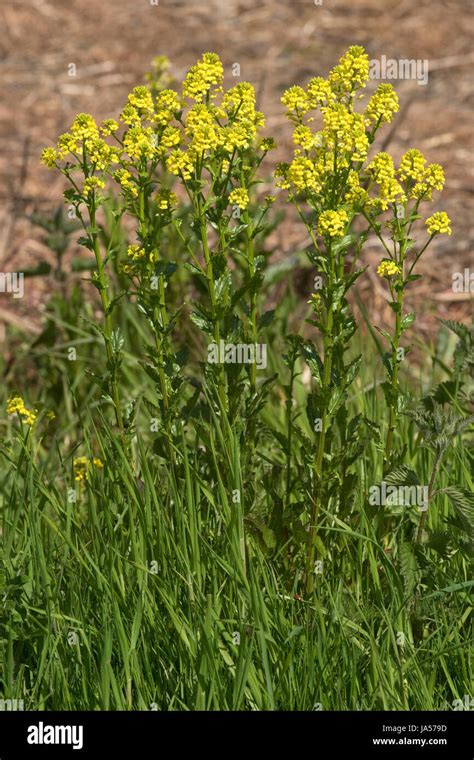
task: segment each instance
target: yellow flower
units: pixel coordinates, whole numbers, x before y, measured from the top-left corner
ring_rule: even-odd
[[[70,153],[75,153],[79,150],[79,146],[76,138],[69,133],[64,133],[59,136],[56,148],[58,158],[63,159]]]
[[[105,187],[105,182],[97,177],[93,176],[85,179],[83,187],[83,191],[86,196],[92,193],[97,189],[101,189]]]
[[[100,127],[100,131],[103,136],[109,136],[114,132],[118,130],[119,126],[118,122],[113,119],[108,119],[103,121]]]
[[[186,134],[190,139],[190,154],[199,157],[206,151],[216,149],[222,142],[222,136],[221,129],[214,118],[210,109],[202,103],[198,103],[191,108],[187,116],[186,125]]]
[[[151,127],[144,127],[137,125],[130,127],[126,133],[123,142],[123,146],[124,150],[132,160],[138,160],[142,159],[149,160],[155,158],[158,152],[157,147],[157,139],[155,134]]]
[[[364,207],[368,199],[368,193],[360,184],[358,171],[351,170],[347,178],[346,191],[344,198],[345,202],[349,203],[356,207],[360,208]]]
[[[166,188],[163,188],[158,191],[156,198],[156,202],[159,209],[164,210],[170,210],[176,206],[178,202],[178,199],[175,193],[170,190]]]
[[[95,169],[101,171],[106,171],[110,166],[110,164],[118,162],[118,149],[110,146],[102,139],[99,138],[89,142],[88,146],[89,158]]]
[[[401,273],[401,269],[396,263],[391,260],[387,259],[383,259],[379,265],[377,269],[377,274],[381,277],[388,277],[396,275]]]
[[[310,128],[304,125],[298,125],[295,129],[293,133],[293,140],[296,145],[300,145],[304,150],[309,151],[319,143],[318,135],[313,134]]]
[[[91,459],[84,456],[78,457],[73,460],[73,467],[74,479],[79,482],[82,482],[86,480],[88,476],[90,468],[94,466],[98,469],[102,469],[104,465],[98,456]]]
[[[390,123],[394,114],[398,112],[399,106],[398,97],[392,85],[388,84],[380,84],[371,98],[368,103],[365,111],[365,115],[369,124]]]
[[[341,237],[344,233],[345,228],[348,221],[348,217],[347,213],[343,208],[338,210],[327,210],[321,213],[318,224],[318,233],[322,236],[326,236],[334,238]]]
[[[293,185],[297,191],[312,190],[317,192],[321,187],[319,175],[316,167],[313,161],[303,156],[297,156],[288,167],[284,180],[288,185],[279,184],[281,187]]]
[[[441,192],[444,186],[445,178],[443,169],[440,164],[429,164],[427,168],[425,173],[424,180],[428,185],[428,186]]]
[[[286,106],[289,112],[294,112],[299,116],[306,114],[311,109],[311,103],[305,90],[301,87],[295,85],[286,90],[281,98],[281,102]]]
[[[167,126],[164,130],[161,136],[160,141],[160,146],[168,149],[172,149],[180,145],[181,137],[181,133],[180,129],[175,127]]]
[[[311,108],[315,108],[319,105],[335,100],[336,95],[332,92],[330,83],[322,77],[313,77],[310,81],[307,87],[307,92],[311,106]]]
[[[99,131],[94,118],[90,114],[84,113],[80,113],[76,117],[71,127],[70,131],[73,138],[87,143],[88,140],[96,140],[99,136]]]
[[[41,162],[48,168],[53,168],[56,162],[59,158],[57,151],[53,147],[43,149],[41,156]]]
[[[426,220],[425,224],[429,233],[433,236],[439,234],[444,234],[451,235],[452,231],[450,226],[451,222],[449,217],[446,212],[436,212],[430,217]]]
[[[237,206],[244,211],[248,206],[249,202],[249,198],[248,191],[244,188],[236,188],[230,193],[229,198],[229,204]]]
[[[409,149],[402,157],[398,171],[400,179],[403,181],[410,179],[418,182],[424,177],[424,169],[426,162],[426,160],[421,152],[416,149]]]
[[[393,159],[387,152],[378,152],[367,167],[367,172],[372,176],[373,180],[379,184],[387,183],[395,178],[395,169]]]
[[[222,64],[218,55],[214,53],[205,53],[200,61],[190,68],[183,83],[183,95],[198,101],[201,101],[205,95],[209,92],[212,86],[221,86],[224,72]]]
[[[132,118],[132,123],[138,120],[146,119],[151,120],[154,116],[154,112],[153,99],[151,93],[147,87],[143,85],[139,85],[134,88],[128,96],[126,105],[124,109],[125,114],[131,118]]]
[[[181,176],[183,180],[187,180],[191,179],[194,168],[193,163],[185,152],[179,149],[177,149],[172,151],[166,160],[166,167],[170,173],[177,176]]]
[[[113,174],[114,178],[121,186],[123,192],[132,196],[133,197],[137,197],[138,193],[138,190],[136,186],[133,182],[131,173],[125,169],[119,169]]]
[[[135,244],[133,245],[129,245],[127,249],[127,253],[128,257],[135,261],[141,259],[145,257],[145,252],[143,248]]]
[[[156,123],[162,126],[166,126],[173,120],[174,116],[182,110],[182,105],[178,95],[174,90],[166,89],[156,95],[155,105],[156,109],[154,119]]]
[[[340,60],[338,65],[330,72],[329,79],[329,83],[334,93],[341,94],[350,93],[365,86],[369,76],[369,59],[367,54],[362,46],[351,46],[345,54]]]
[[[37,413],[27,409],[21,396],[17,395],[10,398],[7,402],[7,406],[6,408],[7,414],[12,415],[16,413],[20,415],[23,419],[25,423],[31,426],[33,425],[37,418]]]

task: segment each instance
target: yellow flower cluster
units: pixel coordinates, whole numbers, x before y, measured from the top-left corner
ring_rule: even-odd
[[[426,159],[418,149],[410,149],[402,156],[398,170],[396,170],[391,156],[385,152],[377,153],[366,169],[371,185],[376,184],[380,186],[378,195],[367,200],[367,209],[375,211],[382,211],[387,209],[389,203],[406,203],[408,199],[421,200],[431,200],[433,190],[442,190],[445,180],[443,168],[438,164],[430,164],[426,167]]]
[[[295,115],[296,117],[300,117],[306,114],[312,107],[312,103],[310,97],[308,97],[308,93],[300,86],[295,85],[286,90],[281,98],[281,102],[285,105],[289,112]]]
[[[418,182],[422,180],[424,175],[426,160],[422,153],[417,149],[409,149],[402,157],[399,167],[399,176],[402,181],[410,179]]]
[[[160,210],[170,211],[177,205],[178,201],[176,194],[167,188],[163,188],[158,191],[156,198],[156,204]]]
[[[379,265],[377,269],[377,274],[381,277],[390,277],[401,273],[400,267],[393,261],[389,259],[383,259]]]
[[[189,155],[193,160],[200,159],[206,151],[213,151],[221,145],[223,140],[223,135],[212,109],[201,103],[197,103],[189,111],[187,116],[185,133],[189,138]]]
[[[393,159],[387,152],[379,152],[373,159],[367,167],[367,172],[373,183],[379,185],[378,197],[368,199],[368,206],[374,210],[386,210],[389,204],[397,202],[402,203],[406,202],[406,196],[402,187],[396,178],[396,173]]]
[[[104,181],[95,176],[91,176],[93,177],[86,178],[83,185],[83,189],[84,195],[89,195],[98,189],[104,189],[105,185]]]
[[[452,232],[450,224],[451,224],[451,220],[446,212],[437,212],[427,219],[425,223],[428,231],[432,236],[439,234],[444,234],[451,235]]]
[[[357,209],[363,209],[368,203],[368,194],[366,189],[361,186],[358,172],[354,170],[351,170],[348,175],[346,185],[346,191],[344,197],[345,202]]]
[[[270,138],[257,142],[258,130],[264,126],[264,115],[256,109],[255,91],[251,83],[241,82],[224,92],[222,86],[224,70],[218,54],[206,53],[189,71],[184,79],[181,95],[171,89],[150,88],[141,84],[131,91],[117,121],[108,118],[98,125],[90,114],[78,114],[69,131],[60,136],[56,146],[44,149],[42,153],[42,162],[51,169],[64,159],[84,169],[86,176],[83,193],[88,197],[94,190],[104,187],[106,174],[113,177],[129,201],[137,197],[140,177],[149,163],[155,167],[160,162],[169,173],[187,181],[200,178],[204,167],[213,174],[220,166],[223,173],[230,174],[240,161],[238,154],[254,145],[265,154],[276,146]],[[168,210],[175,204],[171,196],[162,195],[156,198],[160,210]],[[113,137],[117,145],[109,145],[103,138]],[[68,167],[63,169],[68,175]],[[83,165],[85,159],[87,170]]]
[[[138,196],[138,190],[135,183],[133,182],[131,173],[125,169],[119,169],[113,174],[114,178],[120,185],[123,192],[127,195],[129,195],[134,198]]]
[[[389,121],[393,113],[398,107],[396,95],[390,85],[380,87],[370,100],[365,113],[358,113],[354,108],[355,96],[358,90],[365,87],[369,77],[369,58],[362,46],[351,46],[326,79],[319,77],[312,78],[305,89],[300,86],[289,87],[281,99],[287,110],[288,118],[295,124],[293,139],[296,146],[293,160],[288,166],[280,165],[276,175],[279,179],[276,186],[298,193],[305,191],[325,197],[334,190],[334,178],[340,173],[353,177],[344,199],[362,205],[366,197],[361,186],[356,186],[352,171],[359,168],[366,159],[374,130],[383,121]],[[315,118],[311,112],[319,110],[323,118],[323,129],[315,132],[311,125]],[[395,186],[392,182],[392,187],[385,186],[386,197],[395,196]]]
[[[284,188],[294,188],[298,191],[313,191],[318,192],[321,188],[321,182],[319,173],[314,161],[298,154],[288,167],[282,166],[282,181],[278,182],[277,186]]]
[[[182,108],[182,104],[176,91],[169,89],[167,89],[160,92],[157,96],[155,101],[156,107],[154,118],[155,123],[161,126],[165,126],[171,123],[176,115],[179,114]]]
[[[56,166],[58,161],[64,160],[71,155],[76,158],[85,156],[89,163],[92,172],[107,172],[112,164],[120,162],[120,151],[115,147],[111,147],[100,137],[99,128],[91,114],[79,113],[76,117],[69,131],[60,135],[55,148],[51,147],[43,149],[41,156],[42,163],[49,168]],[[89,195],[95,189],[105,186],[103,180],[93,175],[85,179],[83,191],[85,195]],[[118,123],[111,119],[103,122],[100,128],[102,135],[107,136],[118,129]]]
[[[175,176],[180,176],[184,181],[191,179],[194,169],[193,163],[187,154],[187,153],[180,149],[176,149],[170,153],[166,160],[166,166],[168,171]]]
[[[139,125],[128,128],[123,140],[123,148],[125,152],[133,161],[150,160],[158,156],[157,140],[156,136],[152,128]]]
[[[326,210],[320,215],[317,229],[319,234],[322,236],[327,236],[333,238],[341,237],[344,233],[345,228],[348,222],[348,217],[347,213],[343,208],[338,210]]]
[[[248,191],[244,188],[236,188],[232,190],[229,196],[229,203],[238,207],[242,210],[245,210],[248,206],[249,202],[249,198]]]
[[[356,90],[365,87],[369,77],[369,59],[367,54],[362,46],[351,46],[344,56],[340,60],[338,65],[330,72],[329,79],[329,84],[332,91],[338,95],[352,94]]]
[[[73,465],[74,479],[79,482],[83,482],[87,479],[91,466],[101,470],[104,466],[100,458],[95,457],[91,459],[84,456],[73,459]]]
[[[34,424],[37,418],[37,413],[27,409],[25,405],[24,401],[21,396],[17,395],[12,397],[8,400],[6,410],[8,415],[12,415],[18,413],[25,423],[31,426]]]
[[[398,112],[399,106],[398,97],[392,85],[388,84],[380,84],[370,99],[365,110],[365,116],[369,125],[378,125],[382,123],[391,123],[394,114]]]
[[[186,76],[183,85],[183,95],[198,101],[200,101],[208,94],[212,87],[216,88],[222,85],[224,72],[223,67],[218,55],[214,53],[204,53],[201,60],[191,67]]]
[[[119,124],[113,119],[108,119],[103,121],[100,127],[100,131],[103,136],[109,136],[115,132],[119,129]]]
[[[145,252],[143,248],[135,244],[133,245],[129,245],[127,249],[127,253],[128,257],[135,261],[145,258]]]

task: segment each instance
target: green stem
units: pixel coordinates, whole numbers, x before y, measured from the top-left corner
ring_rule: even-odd
[[[421,512],[419,523],[415,540],[415,544],[420,544],[427,516],[429,505],[431,501],[435,483],[443,457],[444,450],[441,448],[437,453],[434,464],[433,469],[428,488],[427,509]]]
[[[404,286],[403,282],[404,274],[404,264],[405,250],[402,244],[400,251],[401,280],[397,294],[397,304],[395,330],[392,348],[392,373],[391,377],[392,397],[389,409],[389,423],[384,454],[384,475],[390,470],[390,459],[393,448],[394,437],[398,416],[399,380],[399,375],[400,361],[397,356],[400,345],[402,330],[403,307],[404,301]]]
[[[110,302],[107,279],[101,254],[98,237],[96,230],[96,211],[95,200],[93,200],[89,209],[90,221],[92,231],[91,235],[95,257],[96,259],[102,306],[104,314],[104,339],[108,363],[109,363],[110,382],[115,411],[116,421],[121,434],[124,435],[124,428],[118,387],[115,370],[113,367],[115,358],[112,343],[112,318],[109,309]]]
[[[330,386],[331,382],[333,343],[333,329],[334,317],[332,299],[332,291],[334,283],[334,259],[330,245],[328,251],[328,278],[327,289],[331,300],[328,310],[323,342],[324,352],[324,361],[321,391],[324,399],[324,406],[322,414],[322,422],[314,464],[315,491],[312,504],[308,540],[306,562],[306,594],[312,594],[314,589],[314,574],[315,542],[319,514],[323,493],[323,464],[326,441],[327,407],[326,392]]]
[[[217,347],[219,359],[223,359],[220,356],[220,330],[219,319],[217,313],[217,302],[215,290],[213,270],[212,257],[209,247],[207,233],[207,228],[205,219],[198,200],[197,209],[200,222],[200,233],[204,256],[206,264],[206,276],[211,304],[211,308],[214,340]],[[219,360],[218,383],[218,390],[222,408],[227,411],[226,377],[223,363]]]

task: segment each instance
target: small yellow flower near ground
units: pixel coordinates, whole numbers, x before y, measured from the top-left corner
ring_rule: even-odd
[[[320,215],[318,225],[318,233],[323,236],[334,237],[341,237],[344,233],[345,227],[348,221],[348,217],[347,212],[343,209],[338,210],[329,210],[325,211]]]
[[[394,262],[388,259],[382,260],[377,269],[377,274],[381,277],[390,277],[401,273],[400,267]]]
[[[83,482],[87,479],[90,468],[95,467],[98,469],[102,469],[104,465],[100,458],[96,457],[91,459],[84,456],[73,459],[73,467],[74,479],[79,482]]]
[[[238,206],[241,210],[245,210],[248,206],[249,202],[249,198],[248,191],[244,188],[236,188],[229,194],[229,203],[232,205]]]
[[[127,253],[128,257],[135,261],[141,259],[145,257],[145,252],[143,248],[138,245],[134,244],[135,245],[129,245],[127,249]]]
[[[27,409],[21,396],[16,396],[12,397],[8,400],[6,410],[7,414],[11,415],[18,413],[25,423],[31,426],[34,424],[37,418],[37,413]]]
[[[443,234],[452,235],[452,230],[450,224],[451,224],[451,220],[446,212],[436,212],[430,217],[426,220],[425,224],[429,233],[433,236],[439,234]]]

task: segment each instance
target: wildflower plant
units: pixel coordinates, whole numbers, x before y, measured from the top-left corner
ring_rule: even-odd
[[[66,225],[59,215],[43,226],[56,257],[59,293],[47,305],[45,327],[30,347],[27,370],[18,358],[4,375],[15,392],[6,400],[7,421],[0,445],[3,489],[0,494],[0,525],[5,547],[4,617],[0,623],[6,666],[0,681],[7,697],[28,696],[32,708],[63,709],[258,709],[444,709],[444,702],[468,693],[472,679],[467,651],[472,530],[473,335],[467,326],[450,321],[443,325],[456,334],[454,370],[438,346],[427,392],[413,405],[414,388],[399,379],[415,314],[406,309],[405,296],[418,279],[417,263],[435,237],[452,233],[445,211],[424,211],[444,185],[443,169],[412,148],[396,163],[387,150],[375,150],[378,134],[398,112],[398,97],[389,83],[365,98],[370,63],[362,46],[352,46],[328,75],[288,89],[282,99],[292,129],[293,155],[276,168],[273,193],[265,156],[274,148],[251,83],[227,83],[219,56],[206,52],[177,84],[160,56],[143,84],[133,88],[119,112],[101,122],[82,113],[42,156],[44,164],[61,172],[69,184],[64,197],[77,218]],[[388,345],[382,362],[360,334],[351,307],[355,288],[367,267],[363,251],[369,234],[382,246],[375,270],[387,294],[394,326],[379,331]],[[281,198],[288,199],[309,240],[306,250],[270,261]],[[95,302],[79,281],[71,287],[63,259],[69,238],[80,224],[86,255],[70,269],[88,273],[101,298],[102,320],[94,320]],[[424,494],[423,505],[368,500],[382,474],[384,485]],[[33,402],[19,393],[19,375],[35,378],[41,393]],[[304,305],[295,289],[309,272],[315,281]],[[67,630],[72,623],[83,631],[71,648]],[[57,418],[42,426],[54,400]],[[265,348],[265,361],[257,362],[257,348]]]
[[[421,245],[414,238],[424,207],[444,185],[444,170],[411,148],[396,166],[390,153],[374,150],[379,131],[398,113],[398,98],[391,84],[381,84],[368,99],[363,94],[369,78],[369,59],[363,47],[352,46],[328,75],[288,89],[281,99],[292,127],[292,159],[275,167],[276,194],[261,193],[267,155],[274,147],[252,85],[243,81],[226,88],[223,63],[215,53],[204,53],[176,88],[163,58],[156,59],[146,84],[133,88],[119,114],[98,124],[90,114],[78,114],[69,131],[41,155],[46,166],[59,169],[71,185],[64,194],[85,231],[80,243],[94,255],[92,282],[100,293],[104,321],[98,328],[106,348],[105,374],[94,377],[115,412],[115,429],[103,413],[88,423],[88,456],[73,458],[72,471],[96,525],[101,524],[113,542],[123,535],[120,557],[133,556],[134,579],[142,594],[156,579],[161,613],[189,603],[188,639],[195,628],[209,643],[220,600],[212,608],[210,588],[230,589],[226,614],[238,632],[254,630],[266,662],[266,611],[262,588],[273,589],[280,602],[305,600],[310,617],[326,591],[317,579],[324,561],[351,584],[342,556],[349,546],[358,568],[369,568],[379,599],[389,586],[378,576],[380,567],[401,581],[387,553],[394,548],[412,597],[425,581],[417,555],[433,538],[425,538],[429,517],[412,512],[402,517],[385,507],[390,519],[400,519],[390,543],[386,521],[376,518],[364,502],[367,480],[382,475],[393,483],[422,482],[422,470],[429,473],[429,503],[454,494],[441,488],[446,447],[433,443],[429,427],[450,426],[453,447],[465,432],[458,377],[453,392],[459,409],[455,418],[428,405],[410,414],[400,382],[400,367],[408,350],[404,337],[416,316],[405,311],[405,292],[417,279],[416,264],[436,235],[452,233],[447,213],[435,210],[426,220]],[[375,271],[386,285],[394,323],[392,331],[379,328],[388,346],[383,359],[386,375],[378,413],[371,416],[364,401],[366,374],[351,303],[351,291],[365,272],[364,246],[370,233],[376,236],[384,251]],[[265,306],[270,278],[291,270],[293,259],[268,266],[267,238],[276,221],[275,196],[287,197],[310,238],[306,254],[315,282],[308,299],[306,325],[290,332],[291,287],[276,308]],[[409,424],[417,425],[435,459],[414,470],[405,463],[407,445],[398,450],[401,433]],[[227,348],[261,346],[268,348],[269,368],[251,360],[226,359]],[[32,426],[35,415],[15,396],[7,409]],[[252,652],[244,642],[237,658],[225,652],[233,667],[251,668]],[[149,552],[156,554],[162,576],[150,581]],[[100,450],[107,465],[100,479],[93,476],[103,463],[90,452]],[[464,490],[453,495],[462,512],[469,500]],[[95,501],[97,490],[103,503],[115,505],[99,515]],[[266,664],[253,683],[269,683]],[[73,392],[77,408],[91,396]],[[179,581],[163,590],[176,566]],[[232,704],[243,704],[245,688],[239,689]],[[227,633],[223,627],[218,652],[224,651]],[[134,700],[127,675],[127,706]],[[67,537],[74,521],[68,506]],[[205,698],[200,690],[195,703],[202,708]],[[455,551],[466,551],[462,534]],[[205,633],[198,626],[205,609]]]

